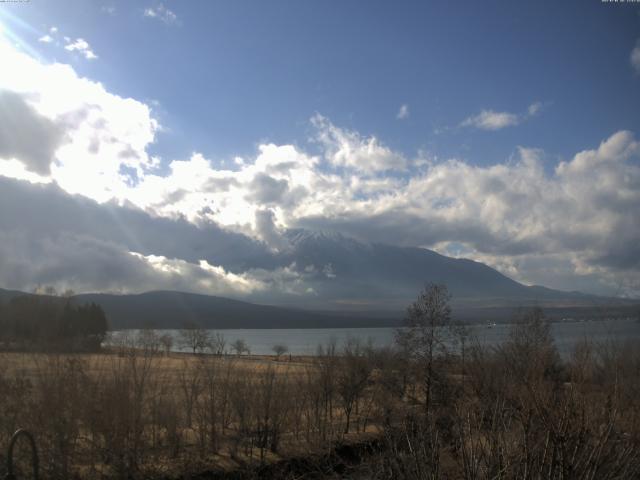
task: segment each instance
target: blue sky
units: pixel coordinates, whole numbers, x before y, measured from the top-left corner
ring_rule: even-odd
[[[168,131],[160,136],[153,150],[166,157],[186,157],[195,149],[214,159],[252,153],[257,143],[266,140],[278,143],[306,140],[309,118],[317,111],[337,124],[380,137],[392,148],[411,154],[422,148],[442,157],[460,156],[474,162],[489,164],[507,159],[518,145],[544,148],[550,156],[566,158],[595,140],[638,124],[640,97],[637,75],[629,67],[629,53],[640,34],[640,8],[631,4],[609,4],[598,2],[438,2],[276,1],[270,2],[218,1],[168,2],[164,4],[177,18],[167,23],[143,16],[144,9],[158,7],[155,3],[62,1],[2,6],[29,24],[38,36],[54,25],[71,36],[87,39],[100,60],[88,63],[79,57],[73,64],[80,74],[95,78],[120,95],[160,102],[159,118]],[[520,113],[535,101],[544,103],[542,114],[518,127],[491,133],[455,128],[467,117],[484,109]],[[54,46],[40,48],[43,57],[68,61]],[[404,122],[396,119],[400,105],[408,104],[410,115]]]
[[[0,127],[0,176],[32,184],[52,184],[67,194],[144,210],[151,216],[185,219],[196,228],[213,224],[263,243],[273,250],[283,249],[283,230],[302,227],[335,230],[365,240],[429,248],[482,261],[523,282],[602,293],[640,293],[640,165],[640,4],[596,1],[554,2],[224,1],[30,2],[0,3],[0,104],[0,124],[19,126],[24,136]],[[200,268],[180,257],[169,258],[159,253],[142,257],[154,268]],[[119,245],[125,254],[139,254],[134,245]],[[35,135],[43,140],[36,146],[28,140]]]

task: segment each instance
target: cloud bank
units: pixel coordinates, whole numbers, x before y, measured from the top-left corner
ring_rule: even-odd
[[[0,77],[0,102],[14,124],[2,122],[0,137],[0,176],[5,176],[1,214],[3,224],[2,283],[19,288],[56,280],[78,291],[165,288],[189,289],[215,294],[277,291],[310,294],[301,266],[278,264],[273,258],[288,246],[284,231],[298,227],[339,231],[364,241],[433,248],[446,254],[465,256],[482,261],[523,282],[598,293],[640,294],[640,144],[632,131],[613,132],[548,170],[543,167],[544,150],[519,146],[513,159],[479,167],[461,158],[439,161],[395,151],[377,137],[342,128],[318,113],[309,120],[312,134],[308,145],[261,143],[253,156],[237,158],[230,167],[196,152],[184,159],[162,160],[149,155],[148,150],[161,127],[147,103],[109,93],[101,84],[79,76],[69,65],[42,63],[0,42],[0,58],[14,67]],[[487,111],[465,120],[472,127],[494,130],[520,122],[540,112],[540,104],[532,104],[523,115]]]

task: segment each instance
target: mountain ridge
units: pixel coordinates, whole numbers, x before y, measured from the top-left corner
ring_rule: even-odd
[[[309,293],[297,294],[270,290],[254,292],[237,299],[198,293],[161,289],[129,294],[83,293],[71,297],[74,302],[96,302],[104,308],[113,328],[179,328],[191,323],[208,328],[304,328],[376,326],[398,325],[407,307],[427,283],[446,284],[452,296],[453,317],[464,321],[507,320],[517,308],[539,306],[556,316],[589,315],[604,309],[618,308],[626,311],[640,301],[555,290],[540,285],[526,286],[512,279],[486,264],[469,259],[448,257],[432,250],[418,247],[403,247],[365,242],[337,233],[292,229],[284,233],[289,245],[266,260],[270,264],[295,270]],[[26,293],[0,289],[0,300],[6,301],[13,296]],[[259,268],[258,264],[247,268]]]
[[[344,328],[396,327],[401,325],[404,317],[404,312],[332,311],[320,311],[296,309],[270,305],[261,305],[240,300],[202,294],[164,290],[157,290],[133,294],[86,293],[68,297],[74,304],[96,303],[102,307],[107,316],[111,330],[150,328],[163,329],[189,328],[195,326],[211,329]],[[604,318],[637,316],[640,312],[640,302],[630,302],[606,307],[583,307],[560,306],[543,308],[549,320],[559,320],[567,318]],[[453,308],[453,320],[469,323],[504,322],[512,320],[523,306],[503,306]],[[38,295],[19,291],[0,289],[0,304],[16,296]],[[64,297],[41,296],[66,302]]]
[[[378,300],[383,298],[388,300],[388,308],[396,311],[411,302],[425,283],[445,283],[453,296],[452,302],[458,305],[477,306],[490,298],[492,303],[522,304],[558,302],[581,305],[587,303],[600,302],[603,297],[577,292],[568,292],[535,285],[529,286],[519,283],[486,264],[468,258],[453,258],[425,248],[417,247],[401,247],[364,241],[338,233],[316,232],[301,229],[286,230],[283,236],[289,240],[289,246],[277,254],[277,263],[282,266],[295,264],[300,272],[311,271],[318,272],[310,281],[319,301],[305,298],[304,305],[322,309],[340,309],[346,304],[366,305],[368,300],[373,308],[380,308]],[[280,299],[278,303],[292,306],[296,304],[296,298]]]

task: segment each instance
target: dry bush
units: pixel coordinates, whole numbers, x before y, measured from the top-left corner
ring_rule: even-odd
[[[42,478],[162,478],[193,474],[221,465],[249,467],[300,454],[312,460],[324,451],[326,463],[336,442],[361,442],[375,434],[377,445],[353,471],[352,478],[575,479],[610,479],[637,478],[640,473],[640,349],[637,344],[582,341],[568,359],[560,360],[544,318],[538,311],[524,312],[503,344],[489,349],[465,335],[465,348],[455,352],[431,346],[375,350],[353,339],[339,349],[334,341],[320,347],[313,359],[282,362],[265,358],[218,355],[163,354],[159,337],[149,334],[121,336],[111,355],[3,354],[0,358],[0,448],[3,452],[10,434],[19,426],[33,430],[42,454]],[[441,331],[430,332],[426,323],[427,332],[419,340],[439,342]],[[324,462],[311,476],[332,470]]]
[[[344,347],[343,354],[340,359],[340,363],[337,373],[337,392],[341,402],[345,418],[345,422],[344,433],[349,433],[350,427],[351,415],[354,409],[357,415],[363,393],[368,384],[372,370],[372,363],[370,357],[362,346],[361,342],[356,339],[349,339]]]

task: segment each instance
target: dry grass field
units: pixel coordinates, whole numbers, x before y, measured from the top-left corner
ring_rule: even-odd
[[[216,478],[266,478],[266,466],[305,464],[304,470],[274,470],[273,478],[352,478],[417,480],[427,478],[500,479],[631,479],[640,476],[640,351],[633,343],[597,344],[584,340],[564,362],[555,350],[548,325],[535,315],[515,326],[503,344],[491,349],[471,342],[457,355],[436,348],[435,337],[423,336],[411,349],[375,350],[353,340],[339,349],[326,345],[316,356],[290,357],[167,353],[144,341],[135,348],[117,348],[94,354],[0,352],[0,453],[15,428],[27,428],[35,434],[41,455],[42,479],[90,478],[185,478],[205,472],[218,472]],[[340,445],[359,445],[368,440],[376,446],[348,467],[333,468],[330,452]]]
[[[366,385],[350,400],[349,427],[345,427],[345,405],[338,400],[336,378],[326,378],[337,374],[337,357],[323,363],[312,357],[224,356],[175,353],[167,354],[141,349],[129,349],[96,354],[0,353],[0,404],[8,413],[1,418],[0,448],[4,448],[11,432],[17,428],[27,428],[35,433],[41,451],[45,477],[66,478],[70,475],[123,477],[133,470],[143,476],[178,476],[184,472],[217,469],[229,470],[257,463],[266,463],[285,458],[323,452],[336,440],[356,441],[374,430],[372,397],[364,392]]]
[[[158,354],[153,361],[153,368],[169,378],[177,379],[178,373],[182,371],[185,367],[198,365],[204,358],[220,367],[230,364],[239,372],[249,373],[260,373],[270,369],[278,374],[299,375],[306,373],[308,368],[314,365],[314,356],[293,356],[290,361],[288,356],[277,359],[275,355],[228,355],[220,356],[205,354],[196,354],[171,352],[170,354]],[[27,378],[34,378],[38,373],[42,365],[49,362],[54,358],[62,362],[80,362],[88,368],[87,374],[98,376],[106,374],[112,367],[114,363],[121,362],[127,355],[120,354],[116,351],[106,350],[102,353],[65,353],[55,354],[36,352],[32,353],[16,352],[0,352],[0,368],[3,373],[11,375],[18,374],[23,375]],[[130,355],[137,356],[137,353],[132,351]]]

